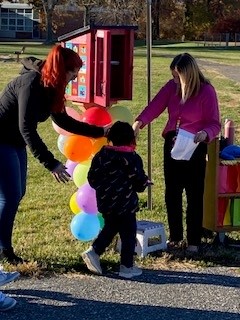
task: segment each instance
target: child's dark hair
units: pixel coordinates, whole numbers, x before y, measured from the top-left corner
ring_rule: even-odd
[[[107,137],[108,142],[110,142],[111,141],[114,146],[127,146],[136,145],[136,141],[134,131],[132,127],[129,123],[120,121],[116,121],[109,130]]]

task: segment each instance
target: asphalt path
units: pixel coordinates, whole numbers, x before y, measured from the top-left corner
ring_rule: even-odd
[[[132,320],[173,320],[177,319],[188,320],[240,320],[240,270],[236,268],[224,267],[214,267],[214,268],[183,270],[153,270],[145,269],[142,276],[128,280],[122,279],[112,273],[105,276],[98,276],[75,274],[54,276],[40,279],[34,278],[22,278],[6,287],[4,292],[16,298],[18,303],[13,310],[0,314],[0,320],[38,320],[42,319],[49,320],[61,319],[72,320],[121,320],[125,319]]]
[[[222,75],[236,82],[239,82],[240,84],[240,66],[237,66],[220,64],[216,62],[211,62],[206,60],[198,59],[197,60],[198,64],[203,71],[204,73],[204,69],[209,69],[213,70]]]

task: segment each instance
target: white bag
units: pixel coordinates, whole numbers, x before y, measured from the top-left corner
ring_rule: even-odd
[[[181,129],[179,129],[176,139],[175,143],[171,151],[171,157],[176,160],[190,160],[191,157],[193,153],[197,147],[199,143],[200,142],[196,143],[194,142],[194,138],[195,134],[193,134],[185,130]]]

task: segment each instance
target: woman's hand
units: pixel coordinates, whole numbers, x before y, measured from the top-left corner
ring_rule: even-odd
[[[59,163],[51,172],[52,174],[59,183],[61,182],[65,183],[69,181],[71,177],[67,171],[66,170],[67,168],[61,163]]]
[[[139,134],[140,127],[142,126],[142,121],[135,121],[132,126],[133,129],[135,134],[135,136],[136,138]]]
[[[202,142],[206,140],[207,138],[207,133],[203,130],[201,131],[200,131],[195,135],[194,140],[195,143]]]

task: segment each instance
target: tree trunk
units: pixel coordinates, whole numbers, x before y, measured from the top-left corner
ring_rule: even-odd
[[[45,15],[46,23],[46,38],[45,42],[48,43],[52,43],[53,41],[53,32],[52,28],[53,24],[53,14],[55,5],[58,3],[58,0],[42,0],[43,7]]]
[[[192,0],[186,0],[185,2],[185,6],[184,23],[183,27],[184,31],[184,37],[189,38],[191,33],[190,28],[191,27],[189,27],[192,21],[192,11],[191,13]]]
[[[154,40],[158,40],[160,37],[160,0],[153,0],[152,3],[152,36]]]
[[[53,41],[53,33],[52,29],[53,15],[53,10],[48,10],[46,17],[46,43],[52,43]]]

